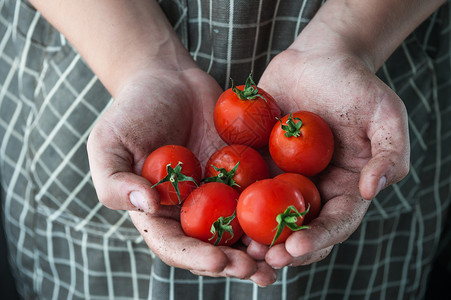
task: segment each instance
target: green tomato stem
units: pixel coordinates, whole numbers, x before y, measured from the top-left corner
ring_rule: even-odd
[[[296,231],[309,228],[308,226],[298,226],[296,223],[299,217],[301,217],[308,213],[310,206],[303,212],[298,211],[295,206],[291,205],[281,214],[277,215],[276,220],[278,224],[276,228],[275,227],[276,232],[272,241],[269,247],[272,247],[276,241],[280,236],[284,228],[287,227],[292,231]]]
[[[230,225],[233,220],[236,216],[236,209],[233,214],[231,216],[225,217],[221,216],[212,224],[210,232],[212,233],[212,237],[208,240],[212,240],[215,236],[217,233],[217,237],[214,244],[216,247],[220,242],[225,232],[226,232],[230,233],[231,237],[224,242],[226,243],[232,239],[234,235],[232,226]]]
[[[276,119],[281,123],[281,127],[285,132],[284,136],[289,137],[298,137],[302,134],[300,130],[303,124],[301,119],[299,118],[295,118],[293,119],[291,112],[287,120],[286,125],[284,125],[280,119]],[[295,120],[299,120],[296,123]]]
[[[217,168],[216,166],[212,165],[211,165],[218,174],[214,176],[210,177],[204,179],[203,182],[218,182],[226,184],[232,187],[235,186],[240,187],[235,181],[234,179],[233,179],[240,163],[240,161],[238,161],[238,163],[229,171],[228,171],[224,168]]]
[[[232,79],[231,80],[232,89],[235,94],[242,100],[253,100],[258,97],[262,98],[266,102],[268,101],[262,95],[258,93],[258,88],[252,78],[252,72],[246,80],[245,85],[245,86],[243,90],[238,89],[235,85]]]
[[[178,163],[175,168],[172,168],[170,163],[166,166],[167,174],[166,176],[157,183],[152,186],[152,188],[153,188],[165,182],[170,182],[176,192],[179,201],[179,205],[181,203],[181,199],[179,187],[179,182],[190,181],[194,182],[196,186],[198,186],[197,182],[194,178],[187,176],[182,173],[181,174],[182,168],[182,162],[178,162]]]

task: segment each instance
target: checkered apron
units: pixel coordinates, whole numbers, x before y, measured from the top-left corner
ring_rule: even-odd
[[[21,295],[27,299],[244,299],[420,299],[424,293],[431,262],[437,249],[447,249],[439,246],[440,237],[450,203],[451,141],[451,75],[449,3],[443,6],[406,39],[377,74],[405,101],[408,112],[411,141],[411,171],[405,179],[380,193],[373,201],[361,225],[348,240],[336,246],[326,259],[308,266],[284,268],[278,271],[278,281],[270,287],[260,288],[250,281],[231,278],[198,277],[188,271],[167,266],[149,250],[125,211],[112,211],[98,202],[91,179],[86,150],[86,141],[94,123],[112,101],[111,97],[74,48],[25,1],[0,0],[0,168],[2,211],[11,264]],[[289,46],[323,3],[319,0],[290,1],[286,0],[161,0],[160,4],[177,33],[200,67],[212,75],[226,89],[232,76],[237,82],[244,81],[250,70],[254,71],[256,82],[272,58]]]

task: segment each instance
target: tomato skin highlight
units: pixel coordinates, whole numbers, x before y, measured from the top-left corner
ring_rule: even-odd
[[[276,219],[278,215],[283,213],[288,207],[293,206],[300,212],[305,212],[305,204],[304,199],[300,191],[291,184],[281,180],[271,179],[266,179],[257,182],[251,185],[241,193],[238,201],[237,212],[237,216],[240,224],[244,232],[252,239],[264,245],[271,245],[276,232],[278,224]],[[279,237],[275,242],[275,244],[281,243],[285,241],[293,231],[285,227]],[[300,226],[303,222],[303,216],[297,219],[296,225]]]
[[[303,224],[309,224],[312,220],[318,216],[321,209],[321,197],[319,192],[315,184],[307,177],[297,173],[283,173],[273,178],[275,179],[284,181],[289,183],[293,185],[299,189],[304,198],[305,205],[307,208],[310,204],[308,213],[304,216],[304,220]]]
[[[297,138],[296,136],[286,137],[279,121],[273,128],[269,140],[269,151],[273,160],[279,168],[286,172],[292,172],[301,174],[307,176],[312,176],[317,174],[324,170],[331,161],[334,149],[334,139],[332,131],[328,124],[319,115],[306,111],[299,111],[292,114],[292,119],[299,118],[303,121],[300,130],[300,134]],[[281,119],[282,124],[286,126],[290,113]]]
[[[170,164],[172,168],[175,168],[179,162],[182,162],[182,168],[181,173],[194,179],[199,184],[202,177],[202,169],[199,161],[193,153],[188,148],[178,145],[165,145],[153,151],[145,160],[141,174],[145,178],[153,184],[157,183],[167,175],[167,165]],[[160,198],[160,204],[165,205],[177,205],[180,203],[175,190],[171,183],[172,182],[165,182],[154,187],[159,192]],[[181,203],[197,186],[193,181],[180,181],[178,184],[180,192],[180,197]]]
[[[181,209],[180,220],[183,230],[187,236],[193,237],[208,243],[214,244],[217,237],[217,233],[213,235],[210,231],[213,223],[221,217],[228,217],[233,215],[236,210],[237,202],[239,195],[233,188],[225,184],[216,182],[210,182],[202,185],[191,193],[184,202]],[[233,238],[229,232],[225,232],[218,245],[226,245],[230,246],[237,242],[244,233],[236,217],[231,222],[233,233]]]
[[[240,144],[250,146],[254,148],[260,148],[268,145],[269,136],[274,125],[281,114],[280,109],[271,95],[258,87],[259,94],[263,96],[266,100],[258,96],[252,100],[241,100],[231,88],[222,93],[217,102],[214,111],[214,121],[215,127],[220,137],[228,144]],[[241,85],[236,88],[243,90],[245,86]]]
[[[248,146],[242,145],[230,145],[222,148],[215,152],[209,159],[206,165],[205,172],[205,177],[210,177],[217,176],[219,172],[212,167],[214,166],[220,169],[223,168],[230,172],[236,165],[239,161],[239,164],[233,177],[233,181],[237,184],[232,187],[240,193],[251,184],[259,180],[266,179],[270,176],[268,168],[264,159],[256,150]]]

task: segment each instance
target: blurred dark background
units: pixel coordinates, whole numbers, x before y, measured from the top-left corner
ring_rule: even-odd
[[[15,282],[13,278],[11,273],[10,268],[8,261],[6,242],[4,231],[3,222],[3,218],[0,218],[0,296],[1,299],[10,300],[16,300],[20,299],[20,298],[16,290]]]

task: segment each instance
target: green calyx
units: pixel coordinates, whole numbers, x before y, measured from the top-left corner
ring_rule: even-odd
[[[197,187],[197,183],[195,179],[191,177],[185,175],[181,173],[182,169],[182,162],[178,162],[178,163],[175,168],[171,168],[171,163],[166,166],[167,174],[166,176],[157,183],[152,186],[152,188],[157,186],[165,182],[170,182],[176,192],[179,201],[179,205],[182,202],[181,199],[179,187],[179,182],[190,181],[194,182]]]
[[[228,171],[224,168],[217,168],[216,166],[212,165],[211,166],[219,173],[215,176],[209,177],[204,179],[203,181],[206,182],[218,182],[226,184],[232,187],[235,186],[240,187],[234,180],[233,178],[240,163],[239,161],[233,168],[232,170]]]
[[[214,244],[216,246],[219,244],[222,239],[225,232],[226,232],[230,233],[231,237],[224,242],[226,243],[232,239],[234,235],[232,225],[231,227],[231,222],[235,219],[236,215],[236,209],[233,214],[231,216],[225,217],[221,216],[212,224],[210,232],[212,233],[212,237],[208,240],[212,240],[215,236],[217,233],[217,237]]]
[[[298,226],[296,223],[299,217],[301,217],[308,213],[309,209],[309,205],[308,207],[305,211],[300,213],[296,208],[295,206],[289,206],[284,212],[278,215],[277,214],[276,220],[278,224],[276,228],[275,227],[276,233],[270,245],[271,248],[280,236],[284,228],[287,227],[293,231],[298,231],[300,230],[309,228],[309,226]]]
[[[278,119],[281,124],[281,127],[285,132],[284,136],[289,137],[299,137],[301,133],[300,130],[302,126],[302,121],[299,117],[298,119],[297,117],[293,119],[291,112],[287,120],[286,125],[284,125],[280,119]],[[295,122],[296,119],[299,122]]]
[[[231,78],[231,83],[233,92],[242,100],[253,100],[259,97],[265,100],[265,102],[267,101],[262,95],[258,93],[258,89],[255,83],[252,78],[252,72],[246,80],[244,90],[241,90],[237,88],[234,84],[233,80]]]

